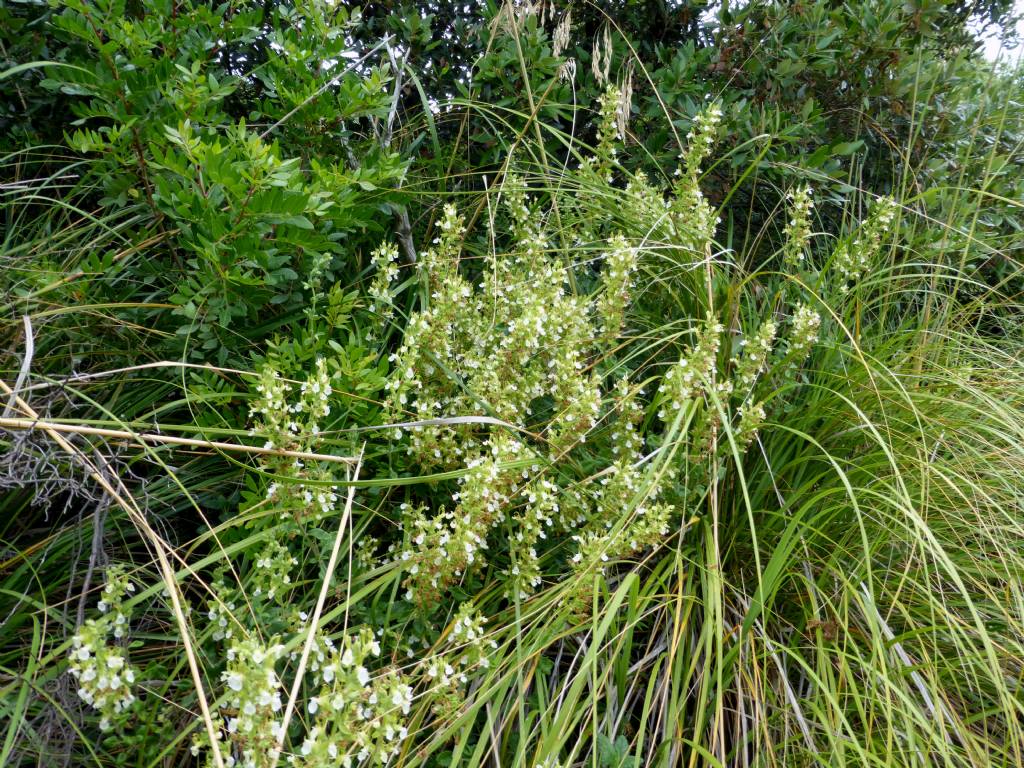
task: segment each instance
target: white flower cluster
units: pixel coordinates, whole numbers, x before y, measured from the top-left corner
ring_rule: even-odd
[[[821,319],[820,315],[805,304],[799,304],[794,312],[789,340],[788,356],[794,364],[808,355],[813,345],[817,342]]]
[[[257,768],[257,756],[270,753],[281,734],[280,714],[282,709],[281,684],[274,667],[285,654],[285,647],[271,639],[267,645],[254,638],[233,642],[227,649],[227,668],[221,675],[227,690],[227,705],[234,713],[225,718],[227,732],[240,748],[240,768]]]
[[[263,367],[256,388],[257,396],[249,410],[259,420],[253,431],[268,436],[265,448],[312,452],[320,439],[321,421],[331,413],[330,400],[333,390],[325,358],[317,358],[314,371],[298,388],[297,396],[293,385],[283,379],[278,372],[269,367]],[[287,477],[288,481],[271,483],[267,490],[267,499],[276,504],[282,517],[293,516],[297,519],[321,520],[332,513],[338,500],[337,488],[330,470],[319,466],[308,467],[299,459],[270,455],[263,457],[262,463],[273,473]]]
[[[672,473],[649,477],[642,461],[643,440],[636,429],[643,417],[643,411],[636,399],[639,392],[630,390],[627,379],[619,379],[615,390],[618,403],[619,418],[611,430],[612,449],[616,458],[614,463],[596,476],[596,483],[591,483],[587,490],[593,509],[587,529],[571,538],[577,542],[577,551],[570,558],[571,569],[578,574],[604,571],[606,565],[614,561],[628,558],[647,548],[657,545],[669,531],[669,521],[676,513],[675,506],[657,501]],[[582,610],[589,607],[589,590],[592,585],[589,577],[576,581],[581,590],[571,597],[576,609]],[[617,528],[624,510],[634,510],[632,519],[623,528]]]
[[[672,227],[676,234],[683,239],[683,245],[697,257],[703,257],[713,241],[715,230],[721,219],[704,196],[699,184],[701,165],[714,147],[722,117],[722,110],[716,101],[695,118],[692,129],[687,136],[687,148],[682,156],[683,166],[675,172],[678,177],[674,190],[674,199],[671,203]]]
[[[486,412],[516,424],[539,415],[547,450],[554,459],[587,440],[602,411],[602,391],[598,374],[586,370],[603,333],[611,337],[622,324],[637,253],[622,237],[610,240],[603,289],[596,297],[582,297],[567,290],[567,269],[548,256],[549,246],[520,183],[510,175],[502,192],[517,245],[502,257],[490,254],[476,286],[458,272],[463,226],[452,209],[446,210],[438,240],[422,260],[430,303],[410,319],[402,345],[392,358],[394,365],[387,389],[391,420],[424,420]],[[408,429],[409,451],[423,466],[469,467],[452,508],[429,519],[421,513],[409,515],[404,524],[411,541],[402,555],[408,570],[408,596],[427,605],[470,568],[480,566],[488,535],[512,498],[537,498],[516,520],[514,574],[525,590],[538,583],[535,544],[552,520],[560,521],[557,491],[528,480],[515,489],[516,473],[502,473],[500,464],[530,459],[524,445],[471,425],[417,425]],[[575,504],[568,519],[580,520],[582,504]],[[595,322],[589,308],[593,302],[600,321]],[[545,404],[543,414],[532,413],[539,402]]]
[[[465,603],[460,608],[452,625],[450,640],[458,653],[459,666],[481,666],[486,668],[489,664],[487,657],[487,649],[498,647],[494,640],[486,641],[486,632],[484,628],[486,620],[482,615],[475,611],[471,603]]]
[[[590,573],[595,569],[601,573],[615,559],[628,557],[657,544],[669,533],[669,521],[675,510],[670,504],[656,504],[637,506],[633,519],[620,529],[603,532],[591,530],[572,536],[578,544],[578,550],[571,558],[573,570],[578,573]]]
[[[283,602],[286,598],[292,582],[291,574],[299,562],[287,547],[277,541],[271,541],[258,553],[255,559],[252,575],[252,594],[256,597],[265,597],[270,600],[277,598]]]
[[[686,136],[687,148],[684,154],[684,166],[687,173],[696,176],[702,163],[710,154],[717,140],[718,131],[722,121],[723,115],[720,103],[714,102],[695,117],[691,129]]]
[[[599,122],[597,135],[599,147],[606,147],[614,153],[614,141],[624,139],[624,135],[619,130],[620,123],[619,116],[622,100],[622,91],[616,84],[609,84],[599,98]]]
[[[381,563],[376,553],[380,543],[379,539],[371,535],[364,533],[356,543],[354,558],[357,565],[361,570],[371,570]]]
[[[300,399],[296,405],[297,412],[304,412],[310,434],[315,437],[319,434],[318,422],[330,414],[329,398],[332,394],[331,377],[326,368],[326,360],[320,356],[316,361],[314,374],[305,382],[300,385]]]
[[[432,247],[421,254],[420,265],[423,272],[428,276],[432,295],[438,292],[448,278],[456,274],[459,261],[462,239],[465,233],[464,223],[454,205],[446,204],[443,208],[441,218],[438,222],[439,235],[432,240]]]
[[[643,446],[643,439],[637,429],[643,420],[644,410],[638,399],[644,393],[642,389],[632,390],[628,379],[624,376],[618,379],[613,392],[615,407],[618,417],[612,424],[610,433],[611,451],[616,460],[637,456]]]
[[[749,339],[744,339],[740,341],[741,351],[735,361],[735,377],[738,384],[745,388],[752,387],[757,377],[763,370],[771,352],[777,331],[777,325],[771,318],[761,324],[753,337]]]
[[[297,753],[289,757],[289,764],[303,768],[331,768],[369,763],[383,765],[394,757],[409,734],[409,718],[413,701],[412,679],[392,668],[371,673],[372,659],[381,656],[381,645],[371,630],[364,627],[355,635],[347,636],[338,644],[320,635],[310,665],[314,683],[319,686],[318,693],[307,700],[306,708],[311,724]]]
[[[614,235],[609,242],[609,249],[602,274],[602,289],[597,301],[597,311],[602,324],[602,340],[607,344],[614,343],[622,328],[633,285],[633,278],[638,266],[638,250],[630,246],[622,235]]]
[[[634,463],[638,457],[635,453],[621,458],[607,469],[598,482],[598,488],[591,492],[596,501],[597,511],[595,522],[599,520],[605,527],[611,527],[617,519],[623,509],[628,509],[632,500],[641,489],[643,473]]]
[[[399,252],[395,245],[388,243],[383,243],[371,254],[371,262],[376,271],[368,292],[371,300],[369,311],[377,315],[379,324],[383,327],[393,318],[394,310],[392,300],[392,285],[399,275]]]
[[[366,626],[336,642],[317,630],[305,670],[307,698],[300,704],[304,716],[291,722],[303,722],[303,738],[287,757],[287,764],[304,768],[328,768],[369,764],[384,765],[394,757],[409,734],[409,724],[416,680],[426,680],[426,659],[413,667],[414,677],[391,667],[377,668],[382,649],[378,637]],[[283,688],[277,665],[286,659],[294,668],[302,654],[299,645],[289,654],[276,635],[265,643],[253,636],[243,640],[231,640],[225,653],[227,665],[221,676],[223,691],[220,727],[216,746],[225,765],[234,768],[264,768],[285,754],[279,751],[287,736],[283,731]],[[464,645],[459,654],[468,654],[483,638],[482,617],[465,612],[453,635]],[[192,752],[208,768],[216,763],[207,733],[203,728],[193,739]],[[299,612],[293,629],[298,637],[307,637],[309,616]]]
[[[596,134],[597,142],[593,156],[584,159],[584,166],[587,166],[607,182],[612,182],[612,169],[617,155],[616,142],[624,139],[624,128],[628,118],[629,105],[624,105],[623,91],[616,85],[611,82],[599,98],[598,121]]]
[[[262,370],[255,388],[257,396],[250,408],[250,417],[261,418],[263,431],[271,437],[264,447],[270,449],[276,447],[273,437],[285,434],[285,443],[290,439],[292,431],[288,427],[295,409],[288,401],[288,396],[292,388],[290,384],[282,379],[279,373],[268,366]],[[298,427],[297,422],[295,432]]]
[[[386,385],[388,411],[391,421],[426,420],[464,411],[455,409],[458,405],[466,406],[465,399],[438,365],[457,365],[457,359],[465,354],[460,350],[470,330],[467,325],[473,310],[467,306],[473,297],[473,288],[457,271],[463,225],[452,206],[446,206],[440,226],[441,234],[420,258],[420,270],[429,291],[428,304],[410,318],[402,345],[391,357],[392,373]],[[464,449],[457,429],[443,427],[418,427],[411,430],[409,451],[425,464],[458,465]],[[470,402],[474,410],[480,407],[474,402]],[[399,428],[396,438],[403,433]]]
[[[814,205],[812,198],[813,190],[807,186],[803,186],[787,193],[787,199],[789,203],[788,221],[784,231],[783,264],[791,270],[797,270],[803,263],[811,238],[810,215]]]
[[[835,269],[839,276],[839,285],[842,292],[847,292],[851,283],[856,284],[865,274],[880,251],[883,239],[890,233],[899,211],[899,205],[890,197],[881,197],[876,202],[856,238],[849,242],[842,242],[836,250],[834,261]]]
[[[101,714],[100,727],[104,732],[120,721],[127,710],[136,699],[132,689],[138,672],[129,664],[125,648],[110,644],[110,638],[122,639],[126,637],[130,613],[123,603],[125,595],[134,591],[135,587],[128,579],[122,567],[114,566],[107,570],[107,578],[98,607],[103,615],[96,619],[88,619],[72,638],[72,647],[69,657],[69,670],[78,683],[77,693],[81,699]]]
[[[528,429],[536,443],[490,427],[468,424],[411,426],[398,432],[420,466],[467,470],[450,504],[432,511],[403,504],[400,513],[407,541],[395,552],[406,572],[406,598],[426,608],[436,607],[471,570],[482,567],[499,531],[507,529],[509,596],[524,599],[543,582],[542,564],[562,562],[561,548],[549,542],[571,536],[577,545],[568,560],[578,586],[570,600],[587,607],[592,574],[659,544],[667,536],[680,509],[701,500],[668,496],[676,470],[644,455],[644,406],[624,376],[608,394],[612,371],[621,370],[614,349],[625,325],[643,236],[655,235],[699,261],[710,260],[718,218],[700,188],[701,166],[713,150],[723,116],[715,103],[695,120],[680,172],[668,199],[640,173],[631,179],[623,195],[626,217],[642,223],[645,233],[610,234],[613,224],[589,221],[581,192],[570,202],[574,224],[558,239],[545,234],[545,216],[519,179],[508,174],[501,191],[504,207],[490,217],[490,238],[467,239],[463,221],[450,205],[444,209],[437,238],[420,262],[421,307],[410,318],[387,385],[391,421],[488,414]],[[693,488],[709,486],[712,468],[730,448],[722,438],[723,419],[731,426],[735,445],[745,451],[757,437],[767,416],[756,389],[771,365],[781,326],[772,316],[746,334],[733,361],[718,362],[724,326],[712,315],[698,328],[692,345],[661,380],[657,400],[661,423],[670,426],[684,409],[693,408],[693,420],[679,444]],[[800,268],[811,245],[812,190],[803,187],[792,192],[783,257],[790,269]],[[612,87],[602,100],[597,156],[586,165],[610,181],[622,96]],[[795,309],[783,360],[793,365],[807,356],[816,341],[822,318],[802,304]],[[576,483],[563,456],[592,440],[608,440],[614,461]],[[444,654],[429,663],[426,675],[443,689],[467,684],[468,674]],[[558,242],[603,253],[602,268],[588,273],[569,270]],[[596,275],[600,287],[590,295],[579,287],[592,285]],[[620,525],[623,509],[632,512],[627,526]]]
[[[599,290],[589,297],[567,289],[571,277],[563,263],[549,256],[552,248],[521,180],[509,173],[501,190],[514,246],[502,253],[490,247],[474,282],[459,271],[465,228],[453,207],[445,207],[436,240],[421,260],[421,279],[427,288],[427,303],[409,320],[402,345],[392,357],[393,371],[387,386],[391,420],[427,420],[485,412],[519,425],[533,417],[553,462],[589,439],[602,414],[602,380],[593,362],[600,347],[614,344],[624,324],[639,252],[621,233],[607,238]],[[470,569],[482,566],[490,532],[505,519],[505,507],[525,501],[512,519],[509,573],[515,595],[526,596],[541,583],[538,548],[553,530],[568,530],[588,520],[605,537],[613,508],[636,501],[644,481],[640,452],[643,442],[636,430],[643,411],[622,381],[622,418],[614,418],[611,437],[617,462],[595,480],[565,491],[535,467],[521,477],[500,468],[510,463],[534,463],[526,446],[473,425],[425,425],[408,428],[409,451],[423,467],[469,468],[450,507],[428,516],[422,509],[402,511],[408,541],[400,556],[407,571],[406,598],[431,606]],[[715,103],[696,119],[675,199],[667,201],[639,174],[630,182],[628,198],[645,207],[644,222],[679,236],[703,257],[718,225],[714,210],[699,191],[700,164],[712,150],[723,114]],[[675,401],[698,394],[715,363],[721,327],[714,324],[703,343],[667,379]],[[597,155],[589,166],[601,175],[610,174],[625,98],[613,85],[601,99]],[[656,497],[658,488],[643,489],[648,502]],[[632,538],[614,544],[628,549]]]
[[[227,650],[227,667],[220,677],[226,688],[222,712],[222,728],[218,731],[216,747],[220,752],[223,763],[231,768],[262,768],[276,758],[279,740],[283,737],[281,684],[275,668],[277,663],[285,654],[285,648],[272,637],[267,645],[254,638],[232,641]],[[201,728],[193,739],[191,750],[193,756],[205,755],[204,766],[210,768],[216,765],[207,731]]]
[[[547,538],[546,529],[551,529],[559,515],[559,498],[560,490],[556,484],[544,477],[540,477],[521,490],[520,497],[525,497],[527,503],[523,512],[515,517],[516,531],[510,544],[513,562],[510,569],[510,587],[517,592],[519,598],[524,599],[537,587],[541,585],[541,575],[536,547],[539,541]]]
[[[523,251],[533,258],[538,255],[531,251],[544,244],[539,241],[542,236],[540,224],[537,217],[531,211],[531,201],[527,193],[523,179],[511,172],[506,175],[504,183],[501,187],[501,193],[505,207],[512,222],[512,231],[514,239],[521,244]],[[496,264],[492,260],[492,268]]]
[[[641,460],[644,440],[639,431],[645,412],[638,398],[644,390],[631,388],[629,381],[624,375],[618,379],[613,390],[614,404],[609,434],[610,449],[614,460],[599,480],[598,487],[592,494],[600,506],[613,506],[623,500],[614,489],[622,487],[631,495],[641,475],[636,465]]]
[[[484,628],[485,620],[468,602],[461,605],[451,626],[446,649],[441,653],[424,659],[418,666],[427,686],[427,695],[431,698],[431,709],[443,720],[453,716],[462,702],[465,690],[470,681],[470,676],[474,671],[489,667],[489,653],[498,646],[494,638],[488,638]]]
[[[268,366],[263,368],[255,388],[257,395],[250,409],[250,415],[259,419],[259,432],[268,436],[268,441],[264,446],[269,449],[282,448],[305,451],[319,437],[321,420],[330,414],[329,400],[332,394],[331,377],[327,370],[326,360],[322,357],[317,359],[315,372],[299,388],[299,397],[293,401],[290,396],[294,388],[291,384],[281,378],[280,374]]]
[[[583,367],[581,349],[577,347],[556,358],[555,370],[556,382],[553,394],[560,407],[547,426],[545,433],[549,449],[554,456],[567,452],[574,447],[586,442],[587,436],[596,424],[601,410],[602,396],[599,379],[596,375],[587,376],[580,374]]]
[[[764,404],[755,400],[755,392],[760,375],[766,370],[774,345],[779,326],[774,319],[768,318],[762,322],[752,336],[742,339],[739,344],[740,349],[732,361],[733,393],[740,402],[737,409],[738,417],[735,424],[734,438],[739,449],[744,452],[753,441],[766,415]]]
[[[754,440],[766,415],[763,404],[759,402],[739,407],[739,420],[735,435],[736,441],[740,450],[745,450]]]
[[[720,340],[724,327],[719,323],[709,318],[700,333],[697,344],[673,366],[665,376],[660,388],[660,393],[664,399],[664,404],[658,416],[664,421],[671,419],[692,399],[701,395],[712,384],[720,345]]]
[[[217,600],[209,600],[207,604],[207,618],[213,627],[212,640],[219,641],[232,638],[235,624],[234,613],[236,606],[234,602],[230,601],[225,602]],[[219,580],[212,585],[212,591],[217,595],[227,594],[227,589],[223,581]]]
[[[489,451],[469,461],[468,473],[461,478],[459,490],[452,499],[458,503],[452,511],[443,511],[428,519],[421,511],[403,507],[404,526],[409,533],[409,541],[400,556],[407,569],[406,598],[423,604],[435,601],[470,569],[484,564],[483,552],[487,547],[487,536],[492,527],[505,520],[505,511],[520,473],[508,467],[522,462],[530,456],[524,443],[500,433],[489,442]]]
[[[623,212],[622,219],[631,223],[645,238],[674,233],[673,220],[671,214],[672,206],[671,201],[666,198],[662,190],[656,188],[651,184],[647,175],[642,171],[638,171],[627,183],[621,198]]]

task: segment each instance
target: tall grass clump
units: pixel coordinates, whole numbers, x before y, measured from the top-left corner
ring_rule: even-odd
[[[1002,280],[993,288],[963,254],[982,238],[967,225],[981,208],[930,209],[935,197],[906,184],[881,197],[816,176],[778,193],[783,205],[761,233],[735,233],[708,169],[728,161],[729,118],[715,101],[705,105],[682,142],[679,163],[656,179],[619,162],[631,105],[628,88],[608,87],[597,107],[594,146],[515,111],[457,101],[508,137],[500,165],[452,192],[432,191],[411,259],[403,226],[348,262],[352,284],[292,286],[276,318],[292,335],[239,331],[247,341],[236,349],[209,315],[194,319],[217,364],[179,346],[181,305],[143,286],[105,285],[123,295],[93,310],[114,313],[136,303],[171,325],[136,326],[119,314],[117,365],[105,366],[72,324],[66,286],[24,289],[31,264],[62,257],[68,267],[97,247],[140,248],[136,218],[151,215],[142,201],[96,218],[44,199],[62,194],[60,171],[34,183],[39,200],[26,209],[21,190],[10,191],[5,255],[22,270],[4,319],[11,343],[0,380],[4,446],[0,650],[1,763],[141,766],[602,766],[1016,766],[1024,762],[1024,551],[1024,375],[1020,308]],[[304,261],[306,225],[330,228],[326,170],[311,191],[300,167],[241,128],[234,135],[310,205],[287,222],[259,213]],[[215,144],[213,126],[196,139],[183,124],[167,139],[180,153]],[[560,142],[567,154],[555,164],[531,129]],[[150,220],[157,243],[176,242],[163,218]],[[76,375],[66,360],[89,360],[90,371]],[[161,174],[192,174],[165,160]],[[232,228],[232,248],[252,233]]]

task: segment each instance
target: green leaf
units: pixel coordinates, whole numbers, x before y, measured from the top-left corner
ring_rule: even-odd
[[[290,225],[305,230],[310,230],[314,229],[313,223],[305,216],[298,215],[285,217],[279,220],[279,223],[285,225]]]
[[[833,155],[850,155],[862,148],[864,144],[864,140],[855,140],[857,141],[837,143],[832,146],[831,151]]]

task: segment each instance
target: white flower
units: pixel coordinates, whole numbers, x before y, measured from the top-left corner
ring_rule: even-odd
[[[392,698],[392,702],[396,707],[400,707],[403,714],[409,714],[412,701],[412,689],[409,685],[401,684],[395,688]]]
[[[356,673],[357,679],[361,685],[365,686],[370,680],[370,675],[366,668],[362,666],[356,666]]]

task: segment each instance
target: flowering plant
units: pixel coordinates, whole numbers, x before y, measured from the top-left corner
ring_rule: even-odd
[[[102,597],[98,605],[101,615],[94,619],[87,619],[72,638],[69,659],[69,671],[78,683],[78,697],[101,714],[100,728],[106,731],[124,722],[126,714],[136,699],[133,688],[139,672],[129,662],[126,649],[116,643],[126,639],[131,613],[124,603],[125,596],[135,591],[134,585],[128,578],[123,567],[113,566],[107,569],[107,581],[102,591]]]

